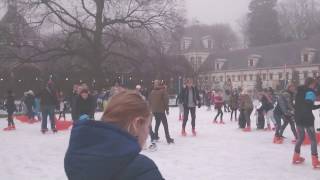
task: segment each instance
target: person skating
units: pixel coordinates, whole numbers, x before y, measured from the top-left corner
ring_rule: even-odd
[[[70,143],[64,159],[64,165],[66,174],[69,180],[79,180],[83,179],[88,180],[164,180],[159,170],[153,161],[140,153],[146,142],[148,135],[148,128],[150,123],[151,111],[147,102],[135,91],[129,91],[125,90],[113,96],[110,100],[106,109],[103,114],[101,121],[85,121],[76,123],[71,132]]]
[[[178,104],[179,110],[179,121],[183,121],[184,117],[184,109],[183,105],[182,92],[180,92],[177,97],[176,102],[177,106]]]
[[[222,93],[221,91],[217,91],[217,95],[216,93],[214,100],[215,108],[217,111],[217,115],[216,115],[214,120],[213,123],[218,123],[217,120],[220,115],[220,124],[226,124],[223,121],[223,113],[222,108],[224,104],[224,99],[223,101]]]
[[[274,107],[273,102],[273,101],[272,97],[270,93],[267,89],[262,92],[261,102],[262,104],[262,109],[264,110],[265,114],[265,118],[267,126],[268,127],[264,130],[270,131],[272,130],[270,121],[271,122],[274,124],[276,124],[274,119],[273,112]]]
[[[279,144],[283,143],[283,133],[288,124],[290,124],[292,132],[295,138],[294,143],[298,137],[295,125],[294,118],[294,103],[293,105],[295,89],[294,85],[289,85],[285,91],[282,91],[278,97],[277,101],[277,105],[274,111],[274,116],[276,120],[277,124],[276,125],[276,130],[274,139],[274,143]],[[285,124],[281,125],[281,119],[283,119],[284,123]]]
[[[8,90],[7,95],[5,102],[5,106],[8,116],[7,118],[8,122],[8,127],[3,129],[5,130],[3,131],[7,131],[14,130],[16,129],[13,117],[14,112],[17,110],[16,107],[15,103],[15,99],[12,91],[10,90]]]
[[[56,91],[54,85],[54,84],[51,80],[47,83],[47,87],[36,96],[40,98],[40,103],[42,115],[42,119],[41,130],[42,133],[46,133],[48,131],[47,124],[48,116],[50,121],[51,126],[51,130],[55,133],[59,130],[56,129],[55,120],[55,108],[58,104],[57,96]]]
[[[65,97],[63,92],[61,91],[60,91],[58,96],[59,110],[59,115],[58,120],[59,120],[63,117],[64,120],[66,120],[65,112],[66,110]]]
[[[96,108],[96,102],[93,96],[91,94],[90,96],[89,90],[85,87],[83,87],[75,103],[75,115],[76,123],[82,115],[86,115],[90,117],[88,118],[94,119],[94,116]]]
[[[167,118],[165,114],[169,114],[169,99],[168,94],[166,89],[161,83],[159,80],[155,80],[154,83],[154,87],[149,96],[149,100],[150,104],[156,123],[154,132],[154,136],[155,140],[159,139],[158,133],[160,125],[162,124],[164,128],[166,139],[168,144],[174,143],[174,141],[170,136]]]
[[[26,104],[27,114],[28,120],[30,123],[34,123],[35,122],[34,115],[34,111],[33,111],[35,103],[35,96],[32,90],[29,90],[26,94],[26,96],[24,100],[25,106]]]
[[[234,90],[231,95],[230,100],[231,115],[230,120],[231,122],[233,119],[234,116],[234,120],[237,121],[237,116],[238,118],[237,114],[239,106],[239,95],[236,90]]]
[[[78,100],[79,94],[81,91],[80,87],[81,88],[78,84],[76,84],[73,86],[73,90],[72,92],[70,101],[71,109],[71,117],[74,122],[77,121],[76,116],[75,108],[76,104],[76,103],[77,98]]]
[[[317,84],[314,78],[307,78],[305,82],[304,86],[299,87],[297,93],[295,100],[295,104],[294,108],[295,112],[294,114],[297,126],[298,134],[298,139],[296,143],[294,151],[293,160],[292,159],[293,164],[299,164],[303,163],[305,159],[300,156],[301,146],[305,138],[305,131],[307,132],[311,142],[312,167],[316,168],[320,168],[320,163],[318,159],[317,143],[316,134],[315,130],[314,123],[315,118],[313,114],[313,110],[319,109],[320,105],[315,105],[316,97],[315,89]]]
[[[253,110],[253,104],[252,100],[249,95],[246,89],[244,89],[241,94],[239,98],[239,102],[240,112],[241,122],[239,119],[239,124],[240,128],[244,127],[243,131],[247,132],[251,131],[251,121],[250,117]]]
[[[188,79],[186,82],[186,86],[182,91],[182,98],[184,109],[184,119],[182,125],[182,133],[181,131],[182,136],[186,136],[187,134],[185,129],[188,120],[189,112],[191,113],[192,122],[191,120],[192,128],[192,132],[193,136],[196,136],[197,134],[195,127],[196,125],[196,106],[198,105],[199,109],[201,106],[199,92],[197,88],[193,85],[193,81],[192,79]]]

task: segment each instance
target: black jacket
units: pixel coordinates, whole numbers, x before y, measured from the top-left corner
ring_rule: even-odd
[[[315,118],[313,114],[313,110],[318,109],[320,108],[320,105],[314,105],[315,98],[312,99],[308,98],[308,94],[309,96],[310,94],[315,97],[315,91],[312,89],[308,88],[304,86],[299,86],[298,89],[297,94],[295,100],[295,118],[297,126],[310,127],[314,126],[314,122]]]
[[[181,93],[181,99],[184,106],[186,107],[188,106],[189,98],[189,88],[187,87],[183,89]],[[193,101],[196,106],[199,105],[197,106],[201,106],[200,99],[199,91],[198,91],[197,87],[193,87],[191,88],[193,95]]]
[[[12,112],[16,111],[16,106],[14,100],[15,102],[14,96],[12,95],[8,95],[5,102],[5,107],[7,111],[8,112]]]
[[[79,120],[80,116],[84,115],[88,115],[89,117],[93,119],[96,107],[96,102],[93,96],[89,95],[87,99],[86,100],[84,99],[80,96],[77,97],[74,108],[75,118],[74,120]]]
[[[273,102],[270,102],[266,96],[267,95],[263,95],[261,99],[262,107],[262,109],[266,112],[267,112],[273,109],[274,107],[275,106],[271,103]]]
[[[136,138],[109,123],[94,121],[84,121],[82,122],[76,123],[71,132],[70,143],[66,154],[64,163],[65,165],[65,170],[69,180],[163,180],[163,179],[157,167],[153,161],[144,155],[139,154],[141,150]]]
[[[41,98],[40,99],[40,101],[41,107],[46,106],[56,106],[58,105],[58,101],[56,92],[53,90],[49,90],[51,89],[47,88],[45,89],[38,94],[37,97]]]
[[[33,95],[29,94],[25,97],[24,104],[25,102],[25,104],[28,108],[32,108],[34,106],[35,102],[35,97]]]

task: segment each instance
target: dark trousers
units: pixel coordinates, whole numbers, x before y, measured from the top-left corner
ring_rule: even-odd
[[[317,143],[315,129],[312,125],[312,127],[307,127],[297,126],[298,134],[298,139],[295,146],[295,152],[300,154],[301,146],[303,144],[305,137],[305,131],[307,131],[309,137],[311,142],[311,151],[312,155],[316,156],[318,155],[317,148]]]
[[[34,113],[32,107],[33,106],[27,106],[27,115],[29,119],[30,121],[30,119],[34,119]]]
[[[186,107],[185,105],[184,110],[184,118],[182,126],[183,129],[185,129],[188,119],[189,113],[190,110],[192,121],[191,120],[192,128],[193,129],[195,129],[196,122],[195,124],[196,116],[196,107]]]
[[[292,117],[284,116],[283,117],[284,124],[280,127],[280,132],[279,132],[280,134],[278,135],[283,136],[283,133],[286,128],[288,125],[289,123],[293,134],[295,137],[295,139],[298,139],[297,131],[295,125],[295,123]]]
[[[13,115],[14,112],[7,112],[8,114],[8,126],[14,126]]]
[[[42,130],[46,130],[47,128],[47,118],[49,117],[51,125],[51,129],[54,130],[56,129],[55,122],[55,116],[54,112],[55,106],[43,106],[42,109],[42,127],[41,125]]]
[[[233,119],[233,115],[234,115],[234,119],[237,120],[237,109],[231,109],[231,121]]]
[[[218,112],[214,120],[215,120],[215,122],[220,115],[220,119],[222,122],[223,118],[223,114],[222,107],[217,107],[217,110]]]
[[[157,137],[158,137],[158,133],[161,122],[162,123],[164,128],[165,134],[165,135],[167,139],[170,138],[169,130],[168,125],[167,118],[165,113],[153,113],[155,118],[156,123],[155,127],[154,136]]]
[[[251,127],[251,118],[250,117],[253,110],[254,109],[246,109],[248,110],[244,110],[244,115],[243,113],[246,122],[246,126],[249,127]]]
[[[275,135],[276,137],[280,137],[281,125],[281,114],[276,112],[274,112],[274,117],[276,122],[276,126]]]
[[[65,115],[65,111],[64,110],[59,112],[59,117],[58,119],[59,121],[61,117],[65,118],[63,119],[66,120]]]

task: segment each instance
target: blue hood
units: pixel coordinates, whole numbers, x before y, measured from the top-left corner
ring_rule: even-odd
[[[65,158],[65,170],[69,180],[108,180],[114,179],[122,173],[121,171],[127,167],[140,153],[141,149],[137,141],[134,137],[115,126],[107,123],[95,121],[84,121],[76,124],[73,128],[71,134],[69,146]]]

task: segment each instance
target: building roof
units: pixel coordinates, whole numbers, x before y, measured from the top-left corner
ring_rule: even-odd
[[[222,70],[240,70],[253,69],[250,67],[248,67],[248,61],[249,57],[253,55],[258,55],[262,57],[259,62],[255,68],[263,68],[280,67],[294,65],[301,65],[301,54],[304,49],[309,48],[316,49],[318,52],[320,49],[320,35],[318,35],[305,40],[291,42],[273,45],[244,49],[225,52],[215,53],[210,55],[207,59],[202,65],[200,69],[201,72],[211,72],[216,70],[214,65],[217,59],[226,59],[227,61]],[[319,63],[319,56],[317,56],[312,63]]]

